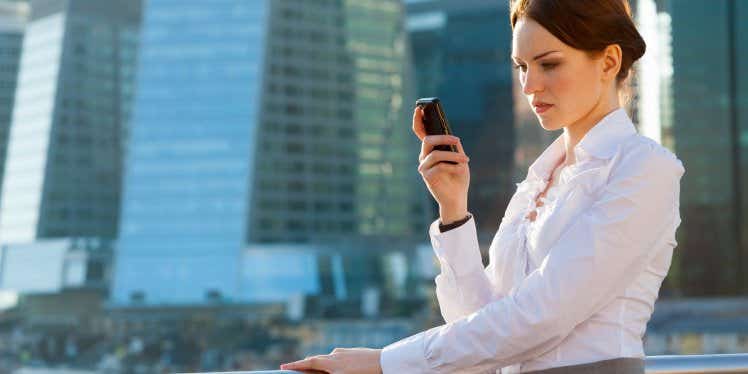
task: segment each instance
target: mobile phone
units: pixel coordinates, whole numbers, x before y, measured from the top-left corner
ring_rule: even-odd
[[[437,97],[430,97],[426,98],[421,98],[416,101],[416,106],[423,109],[423,121],[425,129],[427,135],[453,135],[442,106],[440,99]],[[433,149],[444,151],[458,152],[456,145],[450,144],[444,144],[442,145],[436,145]],[[457,164],[456,162],[450,161],[443,161],[452,164]]]

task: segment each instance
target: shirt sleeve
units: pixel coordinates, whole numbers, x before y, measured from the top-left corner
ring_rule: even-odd
[[[438,227],[440,221],[436,220],[432,223],[429,230],[429,234],[435,254],[440,264],[441,272],[435,277],[436,293],[441,314],[446,322],[451,322],[475,311],[489,302],[492,297],[492,287],[482,261],[478,242],[474,214],[470,219],[460,226],[449,231],[441,232]]]
[[[684,170],[682,163],[669,152],[651,150],[643,156],[639,153],[625,155],[592,206],[578,217],[560,237],[538,268],[526,277],[513,293],[491,302],[469,315],[386,346],[382,351],[381,362],[384,373],[476,373],[525,361],[555,347],[580,323],[620,296],[644,269],[654,253],[652,249],[670,239],[680,222],[679,207],[679,183]]]

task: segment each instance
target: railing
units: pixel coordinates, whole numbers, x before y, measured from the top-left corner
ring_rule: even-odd
[[[659,356],[648,356],[646,360],[646,374],[675,374],[698,373],[748,373],[748,354],[717,354],[715,355],[681,355]]]
[[[681,355],[659,356],[648,356],[646,359],[646,374],[694,374],[699,373],[712,374],[735,373],[744,373],[748,374],[748,354],[718,354],[714,355]],[[254,371],[232,372],[223,372],[234,374],[301,374],[301,372],[284,370],[273,370],[269,371]],[[219,374],[217,373],[202,373],[205,374]]]

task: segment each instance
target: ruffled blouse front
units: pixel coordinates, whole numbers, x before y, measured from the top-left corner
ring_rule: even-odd
[[[496,262],[499,268],[495,270],[496,283],[494,285],[501,294],[510,293],[538,265],[531,262],[530,252],[537,246],[539,233],[545,221],[552,211],[556,209],[558,198],[561,194],[568,177],[566,171],[569,167],[562,167],[554,178],[554,183],[547,190],[545,196],[538,198],[543,203],[538,206],[536,200],[548,184],[548,180],[526,180],[517,184],[518,190],[508,207],[506,217],[512,217],[512,219],[503,221],[495,238],[497,248],[503,248],[496,254],[498,257]],[[528,216],[532,211],[536,211],[535,220],[531,220]]]
[[[525,265],[525,274],[529,273],[534,266],[531,269],[529,258],[529,253],[532,249],[537,247],[537,242],[539,230],[545,220],[551,212],[557,206],[556,203],[560,189],[556,183],[547,189],[545,196],[539,197],[541,204],[533,203],[532,209],[522,216],[523,218],[519,224],[520,236],[523,240],[524,254],[528,259],[524,261]],[[533,209],[536,212],[534,221],[527,217]]]

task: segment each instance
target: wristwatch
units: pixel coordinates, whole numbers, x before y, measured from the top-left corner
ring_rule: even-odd
[[[447,231],[458,227],[469,221],[472,216],[469,212],[466,217],[457,221],[445,225],[440,222],[439,224],[439,228],[440,232],[445,232]]]

